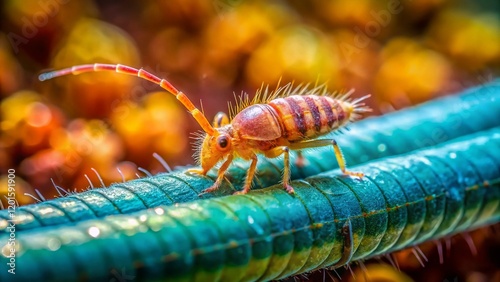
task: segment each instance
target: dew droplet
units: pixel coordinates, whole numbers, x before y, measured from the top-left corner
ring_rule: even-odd
[[[378,147],[377,147],[380,152],[385,152],[387,148],[385,144],[381,143],[383,144],[379,144]]]
[[[100,235],[100,229],[97,227],[93,226],[88,229],[88,234],[93,237],[96,238]]]
[[[253,217],[249,216],[248,215],[248,219],[247,217],[249,224],[254,224],[255,221],[254,221]]]
[[[164,210],[161,208],[155,208],[154,210],[157,215],[163,215],[164,214]]]
[[[48,241],[47,246],[51,251],[57,251],[61,246],[61,242],[60,240],[56,238],[53,238]]]

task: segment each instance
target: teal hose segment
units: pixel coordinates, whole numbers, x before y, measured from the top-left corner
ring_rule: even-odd
[[[494,127],[500,125],[500,81],[498,80],[486,85],[469,89],[459,95],[447,97],[426,103],[422,105],[383,116],[366,119],[352,125],[349,132],[336,138],[345,155],[347,163],[350,167],[367,161],[408,152],[416,149],[435,145],[465,135]],[[18,208],[16,212],[16,222],[18,230],[24,230],[97,218],[113,214],[123,214],[158,206],[191,201],[199,198],[198,194],[204,189],[211,186],[214,178],[194,176],[181,171],[120,183],[116,183],[105,189],[95,189],[61,198]],[[292,179],[298,179],[308,177],[337,167],[332,148],[305,151],[304,155],[309,164],[302,168],[292,167]],[[259,159],[258,176],[259,181],[255,181],[254,188],[268,187],[281,181],[282,159]],[[247,168],[247,163],[237,161],[226,176],[231,184],[226,183],[215,193],[201,196],[205,198],[230,194],[241,187]],[[0,226],[6,226],[9,216],[7,211],[0,211]]]
[[[128,275],[140,280],[185,281],[237,281],[268,280],[281,278],[334,264],[345,257],[351,245],[345,243],[352,240],[352,251],[347,254],[354,260],[364,259],[401,249],[416,244],[497,222],[500,218],[500,127],[434,147],[404,155],[373,161],[355,168],[366,173],[366,177],[358,179],[343,176],[336,170],[292,182],[297,194],[293,196],[285,192],[280,185],[253,191],[247,195],[236,195],[199,200],[187,203],[159,207],[123,215],[115,215],[70,224],[23,231],[17,240],[17,258],[16,281],[66,281],[84,278],[93,281],[108,281],[120,275]],[[0,234],[0,242],[8,242],[9,234]],[[8,272],[0,272],[1,282],[10,277]],[[5,255],[0,258],[0,263],[5,265],[9,260]],[[347,225],[349,232],[344,232]]]

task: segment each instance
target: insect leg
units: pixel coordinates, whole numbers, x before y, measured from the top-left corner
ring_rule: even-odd
[[[313,140],[294,143],[290,143],[290,149],[295,150],[307,148],[321,147],[331,145],[333,145],[334,151],[339,167],[344,174],[353,176],[362,177],[365,175],[359,172],[353,172],[346,169],[344,157],[337,143],[334,139],[321,139],[319,140]]]
[[[218,172],[217,178],[215,182],[211,187],[204,190],[200,193],[200,195],[208,193],[213,192],[218,189],[222,182],[224,178],[225,173],[231,163],[232,163],[233,159],[233,155],[229,155],[225,162],[223,163]]]
[[[363,173],[357,172],[348,171],[346,168],[345,160],[342,152],[336,141],[333,138],[331,141],[333,145],[334,150],[337,161],[342,172],[347,175],[355,176],[359,177],[363,177],[364,175]]]
[[[292,194],[295,192],[294,191],[293,187],[289,184],[290,178],[290,170],[289,151],[289,147],[285,146],[280,146],[282,147],[277,147],[272,149],[265,152],[265,156],[269,158],[274,158],[279,156],[284,153],[284,164],[283,183],[284,187],[288,193]]]
[[[347,264],[351,261],[354,251],[354,244],[353,240],[352,227],[350,219],[347,219],[342,228],[342,235],[344,238],[343,250],[342,255],[338,262],[337,261],[334,265],[330,266],[331,270],[342,266]]]
[[[256,167],[257,161],[257,157],[254,153],[251,157],[252,162],[251,163],[249,170],[247,174],[244,186],[242,191],[235,192],[234,194],[246,194],[251,190],[251,186],[253,178],[255,174]]]

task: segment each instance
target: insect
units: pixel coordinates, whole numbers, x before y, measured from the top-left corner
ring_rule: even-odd
[[[362,173],[347,170],[341,150],[334,139],[314,139],[342,127],[358,118],[361,113],[371,111],[362,101],[370,96],[368,95],[352,101],[349,97],[352,91],[336,97],[327,94],[326,88],[322,86],[309,90],[305,86],[293,87],[289,84],[270,92],[268,90],[260,91],[251,101],[247,96],[241,99],[239,105],[231,111],[231,119],[224,113],[217,113],[212,125],[200,110],[196,108],[186,95],[174,87],[171,83],[144,70],[118,64],[97,64],[80,65],[60,70],[44,73],[38,77],[41,81],[69,74],[78,74],[88,72],[111,71],[140,77],[156,84],[175,96],[185,106],[201,127],[205,134],[201,141],[197,151],[201,169],[189,169],[190,172],[206,175],[214,166],[223,161],[214,184],[202,193],[214,192],[221,185],[226,171],[236,156],[251,161],[242,191],[236,193],[245,194],[250,191],[253,178],[256,172],[257,154],[262,154],[266,157],[273,158],[284,155],[283,185],[287,192],[294,193],[294,189],[290,184],[290,162],[289,151],[325,146],[332,146],[341,171],[346,175],[362,177]]]

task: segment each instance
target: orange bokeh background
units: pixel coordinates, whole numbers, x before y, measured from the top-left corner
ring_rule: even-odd
[[[166,170],[152,154],[159,154],[171,167],[193,164],[189,133],[201,129],[175,98],[148,82],[133,77],[111,73],[91,73],[40,82],[36,78],[42,71],[89,63],[119,63],[142,68],[168,80],[204,110],[210,120],[219,111],[227,111],[227,101],[234,101],[233,93],[254,93],[262,84],[275,87],[277,83],[325,83],[331,91],[355,88],[356,98],[371,92],[369,103],[376,115],[406,107],[488,81],[500,73],[500,4],[494,1],[426,0],[422,1],[372,0],[255,1],[191,0],[132,1],[5,0],[0,5],[0,113],[0,195],[7,194],[6,173],[10,167],[16,170],[18,200],[20,204],[33,203],[33,198],[21,196],[25,193],[36,195],[35,188],[48,199],[59,195],[53,183],[69,191],[82,191],[92,185],[101,186],[97,171],[105,185],[144,175],[139,166],[153,173]]]

